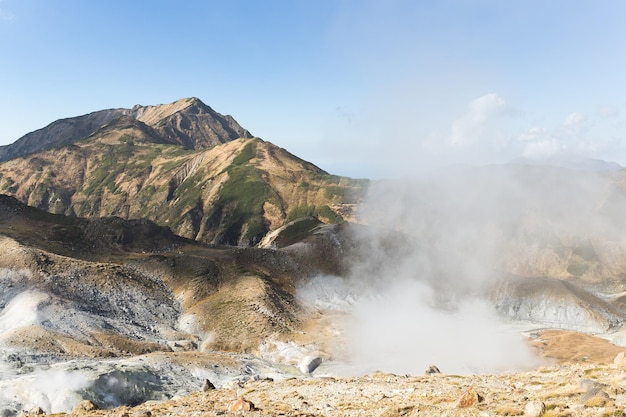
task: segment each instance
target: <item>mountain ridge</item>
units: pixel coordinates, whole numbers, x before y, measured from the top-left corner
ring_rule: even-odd
[[[78,116],[60,119],[23,136],[11,144],[0,147],[0,162],[55,148],[69,145],[92,135],[123,116],[130,117],[154,129],[167,142],[181,145],[189,149],[201,149],[241,137],[252,138],[251,134],[237,123],[232,116],[220,114],[197,98],[193,97],[178,100],[169,104],[149,105],[136,105],[131,108],[116,108],[101,110]],[[190,131],[197,131],[201,134],[190,135]]]

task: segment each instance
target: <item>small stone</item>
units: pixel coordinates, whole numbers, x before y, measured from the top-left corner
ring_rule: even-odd
[[[524,411],[524,416],[531,417],[540,417],[544,416],[546,409],[545,404],[540,401],[531,401],[526,404]]]
[[[152,415],[150,411],[144,410],[139,410],[141,411],[136,411],[133,415],[133,417],[151,417]]]
[[[205,379],[201,388],[202,391],[205,392],[212,390],[215,390],[216,388],[212,382],[208,379]]]
[[[41,415],[45,414],[44,410],[40,407],[35,407],[30,410],[29,410],[28,414],[31,415]]]
[[[424,373],[428,375],[441,373],[441,372],[438,367],[434,365],[430,365]]]
[[[74,406],[72,413],[80,412],[93,411],[98,409],[98,407],[90,401],[88,400],[83,400]]]
[[[251,411],[255,410],[255,407],[253,403],[247,400],[246,401],[243,397],[230,404],[229,411]]]
[[[457,400],[456,408],[466,408],[473,407],[484,400],[484,397],[477,393],[473,387],[471,387]]]

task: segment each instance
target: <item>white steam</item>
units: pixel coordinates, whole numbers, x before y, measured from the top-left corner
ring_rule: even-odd
[[[425,283],[412,280],[391,282],[389,287],[376,295],[364,296],[356,305],[346,327],[347,350],[350,356],[350,362],[361,372],[371,372],[377,370],[402,374],[422,374],[430,365],[435,364],[444,372],[461,374],[502,372],[536,365],[540,362],[529,350],[520,336],[505,328],[495,314],[492,305],[474,296],[458,302],[453,310],[438,308],[435,303],[436,296],[433,289]]]
[[[90,381],[86,375],[78,371],[74,372],[55,368],[47,370],[37,371],[12,380],[0,381],[0,400],[17,401],[25,411],[34,407],[40,407],[48,413],[67,413],[72,411],[73,407],[83,399],[79,392],[90,385]]]
[[[514,165],[452,170],[435,178],[407,181],[381,181],[373,185],[361,216],[367,226],[353,226],[353,238],[358,248],[351,256],[350,274],[346,277],[318,277],[300,288],[300,297],[318,308],[347,312],[343,328],[345,358],[359,374],[376,370],[398,373],[423,373],[431,363],[448,373],[487,373],[535,367],[541,362],[528,346],[525,339],[505,325],[488,297],[497,282],[512,276],[542,276],[554,279],[566,279],[576,272],[580,280],[615,279],[624,262],[615,254],[626,255],[624,238],[626,226],[621,214],[626,208],[626,193],[607,177],[595,173],[553,168]],[[567,263],[577,259],[589,267],[587,272],[578,272]],[[593,248],[587,258],[571,249],[577,246]]]

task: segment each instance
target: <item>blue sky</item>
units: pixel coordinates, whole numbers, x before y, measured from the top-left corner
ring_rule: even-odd
[[[519,157],[570,155],[604,159],[626,164],[626,3],[622,1],[449,0],[433,1],[403,0],[232,0],[228,1],[29,0],[0,0],[0,144],[6,144],[59,118],[70,117],[106,108],[165,103],[194,95],[221,113],[232,115],[253,134],[278,145],[332,173],[360,177],[396,176],[453,163],[500,163]]]

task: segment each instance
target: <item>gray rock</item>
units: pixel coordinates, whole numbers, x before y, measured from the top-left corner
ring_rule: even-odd
[[[606,385],[590,379],[583,379],[580,384],[581,388],[584,392],[588,392],[594,389],[602,389],[607,386]]]
[[[544,403],[540,401],[531,401],[526,404],[524,411],[524,416],[529,417],[541,417],[545,414],[546,408]]]
[[[202,385],[202,386],[201,390],[204,392],[211,390],[215,390],[216,388],[212,382],[208,379],[205,379]]]
[[[430,365],[425,372],[426,375],[441,373],[441,372],[438,367],[434,365]]]
[[[581,398],[583,403],[592,398],[599,397],[603,398],[608,399],[610,398],[608,394],[599,387],[594,387],[587,391],[585,395]]]
[[[298,367],[302,373],[307,374],[311,373],[318,367],[319,367],[322,362],[322,358],[315,356],[307,356],[302,359],[298,365]]]

